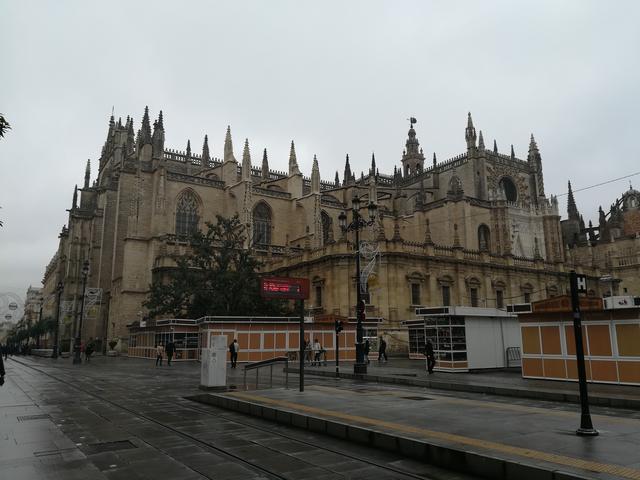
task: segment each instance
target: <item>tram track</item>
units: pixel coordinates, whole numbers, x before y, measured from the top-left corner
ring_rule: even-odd
[[[246,459],[215,444],[175,427],[109,398],[102,393],[98,393],[33,365],[17,360],[19,364],[96,399],[128,413],[133,416],[164,429],[209,451],[226,457],[270,478],[279,479],[289,479],[296,475],[284,475],[257,462]],[[257,425],[255,421],[248,420],[244,421],[239,419],[235,416],[231,416],[209,410],[192,404],[190,400],[181,397],[180,406],[185,409],[214,418],[218,418],[227,422],[250,429],[276,436],[285,440],[345,458],[363,464],[362,468],[373,467],[392,474],[394,478],[419,479],[438,479],[437,473],[429,473],[429,476],[420,475],[367,458],[331,448],[326,445],[310,441],[264,426]],[[244,439],[247,443],[274,453],[288,457],[307,464],[312,468],[324,470],[334,478],[348,478],[342,473],[310,462],[299,457],[250,439]],[[184,463],[185,467],[206,478],[214,478],[195,467]],[[138,437],[136,437],[151,447],[172,458],[170,454]],[[85,375],[86,380],[96,380]],[[103,417],[107,421],[112,421],[107,418]]]

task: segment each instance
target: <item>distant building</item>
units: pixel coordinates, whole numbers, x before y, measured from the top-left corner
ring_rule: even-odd
[[[333,181],[320,180],[320,160],[314,157],[311,177],[305,177],[299,169],[295,146],[291,141],[287,172],[271,170],[266,148],[258,166],[253,164],[248,139],[244,144],[241,162],[235,159],[230,128],[226,133],[222,158],[212,157],[206,135],[200,153],[192,152],[190,140],[183,151],[165,148],[164,120],[161,112],[152,127],[147,108],[136,135],[131,117],[124,122],[110,118],[108,134],[98,162],[98,177],[92,184],[89,161],[82,189],[74,188],[68,225],[61,229],[59,249],[44,273],[45,294],[51,294],[60,280],[65,284],[62,300],[63,336],[69,337],[79,316],[83,261],[89,259],[91,267],[86,287],[93,289],[95,305],[84,322],[83,336],[121,340],[126,349],[127,325],[147,315],[142,305],[154,278],[159,278],[175,265],[172,257],[186,252],[188,235],[218,215],[238,215],[247,229],[246,247],[263,260],[265,272],[309,278],[312,284],[309,315],[327,314],[353,317],[356,300],[354,238],[339,229],[339,215],[350,208],[356,194],[365,206],[372,201],[379,207],[375,224],[362,232],[362,290],[367,306],[367,336],[389,335],[389,349],[407,351],[407,333],[401,322],[414,317],[415,306],[459,305],[502,308],[508,303],[527,302],[565,293],[568,282],[566,272],[574,266],[566,262],[556,198],[545,196],[541,155],[532,135],[525,160],[516,156],[512,145],[508,154],[499,153],[496,142],[487,149],[469,114],[465,131],[466,148],[462,153],[444,161],[427,162],[412,121],[400,159],[377,159],[372,155],[368,172],[354,173],[347,154],[342,179],[337,171]]]
[[[40,320],[41,310],[43,303],[43,289],[29,286],[26,295],[22,320],[23,324],[31,326],[38,322]]]

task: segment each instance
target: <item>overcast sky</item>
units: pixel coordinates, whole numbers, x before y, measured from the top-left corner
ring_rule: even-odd
[[[163,109],[167,147],[184,149],[188,138],[199,153],[206,132],[215,156],[221,156],[226,125],[231,125],[236,157],[240,159],[242,143],[248,137],[254,162],[259,165],[263,147],[268,149],[271,169],[287,170],[289,142],[294,138],[302,171],[309,176],[314,153],[318,156],[322,178],[332,180],[337,169],[342,174],[346,152],[356,173],[367,169],[373,150],[381,172],[392,172],[402,153],[410,116],[416,116],[418,137],[429,159],[435,150],[441,161],[465,151],[464,130],[468,110],[489,147],[496,138],[500,152],[508,153],[512,143],[519,158],[526,158],[529,136],[534,133],[542,155],[546,194],[560,194],[562,213],[565,217],[567,180],[577,189],[639,171],[638,150],[640,103],[640,3],[636,1],[485,1],[481,2],[371,1],[188,1],[24,1],[0,2],[0,109],[13,127],[0,143],[0,260],[0,322],[5,316],[2,295],[12,291],[23,297],[29,285],[40,286],[45,266],[57,249],[59,231],[66,222],[74,185],[82,183],[87,158],[95,165],[104,141],[112,106],[117,117],[134,116],[136,131],[146,104],[154,118]],[[597,205],[609,206],[629,185],[629,179],[575,194],[579,210],[588,219],[597,219]],[[640,184],[640,176],[634,176],[634,188]]]

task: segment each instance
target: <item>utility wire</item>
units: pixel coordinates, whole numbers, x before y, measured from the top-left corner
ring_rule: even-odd
[[[453,222],[460,222],[463,220],[482,216],[486,217],[491,215],[487,210],[479,213],[465,215],[451,219],[439,220],[430,220],[429,225],[431,226],[441,224],[450,224]],[[638,175],[640,175],[640,171],[620,177],[577,189],[572,190],[574,193],[584,191],[604,185],[618,181]],[[427,223],[415,223],[411,226],[416,227],[425,226]],[[568,195],[568,191],[567,193],[558,194],[556,197]]]
[[[640,174],[640,171],[620,177],[592,185],[585,187],[573,190],[573,193],[575,193],[587,190],[601,186],[621,180],[635,176]],[[558,194],[557,196],[564,196],[568,195],[568,191],[567,193]]]

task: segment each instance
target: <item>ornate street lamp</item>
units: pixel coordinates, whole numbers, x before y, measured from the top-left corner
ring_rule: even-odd
[[[54,343],[53,347],[52,358],[58,359],[58,352],[59,348],[58,344],[59,340],[59,320],[61,304],[61,296],[64,290],[64,286],[62,282],[58,282],[56,290],[57,294],[57,306],[55,322]]]
[[[365,316],[365,304],[362,299],[362,295],[360,281],[360,248],[359,231],[365,227],[373,225],[376,219],[377,207],[375,203],[371,202],[367,205],[369,216],[369,220],[367,220],[360,215],[361,202],[359,197],[355,195],[352,200],[352,222],[347,225],[347,215],[343,211],[339,216],[339,224],[342,232],[355,231],[356,278],[356,291],[357,295],[356,310],[356,362],[354,365],[354,374],[367,374],[367,362],[364,356],[363,327],[363,323]]]
[[[84,312],[84,308],[87,278],[89,273],[89,261],[85,260],[82,270],[83,283],[82,292],[81,306],[80,317],[78,326],[77,335],[75,339],[74,350],[74,355],[73,364],[79,364],[82,362],[81,357],[81,335]]]

